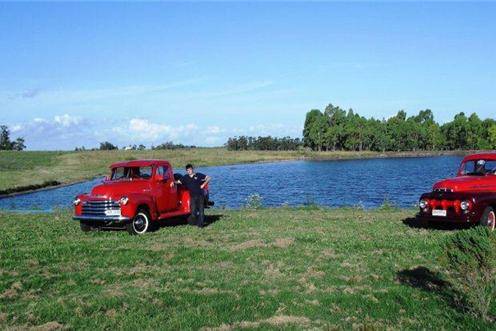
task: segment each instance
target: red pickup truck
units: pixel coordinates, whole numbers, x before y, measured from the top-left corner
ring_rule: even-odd
[[[456,177],[449,179],[442,180],[434,184],[432,192],[425,193],[420,197],[419,204],[420,211],[417,215],[417,219],[422,222],[437,222],[442,221],[456,223],[480,224],[494,230],[496,225],[496,153],[481,153],[467,156],[463,159],[460,166]]]
[[[173,169],[169,161],[159,160],[138,160],[132,161],[115,163],[110,166],[111,175],[104,180],[102,184],[96,186],[88,193],[77,195],[74,201],[74,219],[80,221],[81,230],[85,232],[104,227],[125,227],[130,234],[144,234],[154,226],[160,220],[190,215],[190,198],[188,190],[180,185],[171,185],[171,183],[181,175],[173,174]],[[205,189],[205,206],[214,205],[208,198],[208,187]]]

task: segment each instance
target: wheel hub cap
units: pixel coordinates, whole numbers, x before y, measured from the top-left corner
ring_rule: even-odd
[[[145,220],[140,216],[135,219],[133,223],[136,230],[140,232],[145,228]]]
[[[488,216],[488,227],[492,230],[494,230],[496,225],[496,216],[494,212],[490,212]]]

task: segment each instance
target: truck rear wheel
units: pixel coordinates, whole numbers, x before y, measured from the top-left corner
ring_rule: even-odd
[[[126,228],[129,234],[134,235],[140,235],[146,233],[150,228],[150,218],[148,212],[144,210],[140,210],[134,217],[131,222],[126,225]]]
[[[487,207],[484,212],[482,217],[479,223],[482,226],[488,227],[491,231],[494,231],[496,227],[496,215],[494,209],[491,207]]]

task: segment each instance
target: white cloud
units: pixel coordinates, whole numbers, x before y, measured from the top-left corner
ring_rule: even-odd
[[[10,128],[10,130],[13,134],[14,133],[19,131],[22,130],[23,126],[22,128],[22,125],[18,124],[15,125]]]
[[[243,135],[254,136],[263,136],[270,135],[279,137],[284,136],[301,137],[301,128],[280,123],[262,124],[248,126],[226,127],[215,125],[198,126],[195,122],[182,125],[176,125],[140,117],[113,119],[99,118],[98,120],[65,113],[48,118],[38,117],[26,122],[9,125],[14,137],[25,137],[28,149],[65,149],[72,150],[75,146],[98,147],[99,142],[108,141],[121,147],[131,144],[143,144],[147,146],[154,145],[170,141],[187,145],[208,146],[221,146],[231,137]]]
[[[55,116],[54,119],[55,123],[62,125],[64,127],[69,127],[73,125],[77,125],[81,123],[81,117],[77,116],[70,116],[69,114],[65,114],[60,116],[59,115]]]
[[[179,140],[187,138],[194,134],[198,134],[198,126],[192,123],[182,126],[171,126],[152,122],[146,119],[138,118],[134,118],[129,121],[128,127],[129,131],[134,138],[144,142],[154,142],[168,140]],[[124,130],[118,130],[122,133]]]
[[[210,126],[206,128],[206,133],[214,135],[220,134],[226,131],[218,126]]]

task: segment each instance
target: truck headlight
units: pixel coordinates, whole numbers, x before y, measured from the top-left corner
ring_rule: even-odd
[[[470,201],[464,200],[466,201],[462,201],[460,204],[460,208],[464,211],[468,210],[470,207]]]
[[[121,205],[125,205],[127,204],[129,200],[128,197],[124,196],[119,200],[119,204]]]
[[[80,198],[75,198],[74,202],[73,200],[73,205],[75,206],[79,205],[80,201],[81,202]]]
[[[421,199],[419,202],[419,206],[422,210],[423,209],[427,208],[429,204],[427,203],[429,202],[424,199]]]

